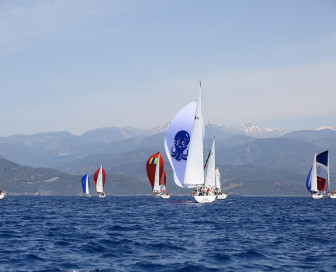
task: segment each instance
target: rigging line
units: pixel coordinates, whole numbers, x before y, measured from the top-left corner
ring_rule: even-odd
[[[204,165],[204,170],[206,167],[206,166],[211,154],[211,149],[207,157],[206,161]]]

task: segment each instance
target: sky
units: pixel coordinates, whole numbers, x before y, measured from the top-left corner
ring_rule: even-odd
[[[263,127],[280,128],[289,131],[316,128],[322,126],[336,127],[336,1],[332,0],[218,0],[204,1],[194,0],[90,0],[43,0],[37,1],[1,0],[0,7],[0,138],[15,134],[33,134],[41,132],[68,131],[74,134],[80,134],[90,129],[105,127],[131,127],[147,129],[170,122],[179,110],[197,97],[200,79],[202,83],[203,108],[206,119],[214,124],[240,125],[246,123],[253,123]]]

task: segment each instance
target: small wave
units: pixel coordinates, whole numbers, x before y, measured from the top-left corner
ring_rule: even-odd
[[[115,225],[107,229],[110,231],[136,231],[143,230],[143,227],[137,224],[136,225],[130,226],[124,227],[126,226]]]
[[[265,258],[266,257],[262,254],[254,250],[250,249],[251,250],[248,250],[244,252],[237,254],[236,256],[240,258],[253,259]]]
[[[221,261],[219,262],[226,263],[232,261],[232,259],[229,255],[222,253],[215,253],[217,254],[209,255],[209,257],[215,259],[217,261]]]
[[[152,249],[157,250],[155,249],[165,250],[169,250],[182,251],[186,249],[182,246],[174,245],[171,243],[162,242],[160,243],[152,243],[146,244],[146,247]]]

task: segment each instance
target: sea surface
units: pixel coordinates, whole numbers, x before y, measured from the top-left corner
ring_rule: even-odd
[[[314,200],[308,197],[232,197],[209,204],[198,204],[193,202],[192,197],[172,196],[169,200],[151,196],[109,196],[103,199],[97,197],[9,196],[0,201],[1,212],[0,223],[0,271],[336,271],[336,219],[335,215],[336,199],[328,199]]]

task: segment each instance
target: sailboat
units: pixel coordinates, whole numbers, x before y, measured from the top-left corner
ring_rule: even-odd
[[[164,182],[163,180],[161,190],[160,192],[160,196],[165,199],[166,199],[170,198],[170,194],[167,191],[166,178],[166,174],[164,170],[163,171],[163,176]]]
[[[162,184],[163,166],[163,161],[162,157],[159,152],[150,156],[146,164],[146,169],[148,178],[152,187],[153,196],[154,195],[159,195],[160,193],[160,185]]]
[[[0,199],[2,199],[7,195],[4,191],[0,190]]]
[[[201,81],[198,98],[199,99],[188,104],[178,112],[168,127],[165,137],[165,150],[170,163],[174,172],[174,180],[177,186],[185,188],[194,188],[194,199],[198,202],[213,202],[216,198],[216,194],[209,194],[204,189],[205,179],[203,161],[203,155],[204,127],[201,104]]]
[[[223,200],[227,198],[227,194],[222,192],[221,189],[220,174],[220,172],[217,166],[216,171],[216,188],[215,190],[217,195],[217,199],[219,200]]]
[[[91,197],[90,192],[90,183],[88,174],[87,174],[83,176],[81,180],[83,190],[84,194],[88,197]]]
[[[168,198],[171,196],[167,193],[166,188],[166,175],[164,169],[164,162],[160,153],[159,152],[150,156],[146,164],[146,169],[148,178],[152,187],[152,191],[154,196],[160,196],[164,198]],[[164,182],[162,182],[162,179],[164,179]]]
[[[312,196],[312,198],[317,199],[321,199],[325,195],[327,191],[330,191],[329,168],[329,156],[328,151],[325,151],[317,155],[315,154],[314,153],[313,165],[311,168],[306,181],[306,185],[307,189],[311,192]]]
[[[103,198],[106,197],[106,193],[105,195],[104,190],[105,180],[106,176],[104,168],[103,168],[101,164],[101,167],[97,169],[97,170],[94,175],[94,182],[96,190],[97,194],[98,192],[99,197]]]

